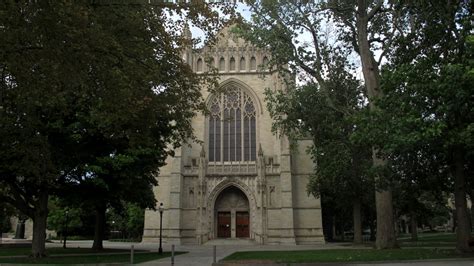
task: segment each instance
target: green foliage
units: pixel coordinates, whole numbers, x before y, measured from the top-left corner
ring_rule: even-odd
[[[329,51],[324,55],[326,66],[330,71],[324,82],[324,90],[319,84],[311,83],[298,87],[290,87],[285,91],[274,92],[267,90],[266,94],[269,112],[275,121],[274,128],[286,133],[295,138],[301,135],[310,135],[314,141],[314,145],[310,152],[317,166],[315,174],[311,179],[307,190],[317,197],[322,195],[323,201],[328,201],[333,208],[343,208],[349,204],[353,198],[363,198],[371,184],[371,178],[369,174],[370,162],[370,150],[365,144],[358,144],[351,141],[351,136],[357,128],[353,120],[353,116],[363,109],[363,89],[347,67],[347,63],[344,59],[344,54],[329,53]]]
[[[302,136],[309,136],[313,139],[314,145],[309,152],[317,166],[308,186],[308,192],[321,198],[323,207],[331,213],[330,221],[336,215],[340,221],[350,217],[353,200],[363,201],[365,206],[370,206],[373,199],[367,196],[367,191],[373,191],[372,176],[370,170],[370,147],[363,143],[355,143],[351,137],[358,128],[354,116],[365,108],[365,99],[363,87],[355,76],[355,66],[347,60],[351,55],[350,50],[346,49],[330,29],[332,25],[326,20],[329,12],[321,1],[281,1],[277,4],[271,1],[253,1],[251,5],[253,13],[251,22],[239,25],[234,31],[254,44],[271,52],[272,56],[269,66],[279,71],[286,83],[285,89],[275,91],[267,90],[265,95],[269,112],[274,121],[272,131],[287,135],[295,140]],[[295,84],[295,76],[303,85]],[[345,222],[341,222],[343,230]]]
[[[145,210],[134,204],[129,203],[125,203],[124,208],[120,210],[112,209],[108,214],[107,222],[111,232],[119,232],[119,235],[111,234],[111,237],[119,237],[125,239],[140,239],[143,233],[144,221],[144,211]]]
[[[79,208],[74,208],[70,206],[65,206],[57,199],[51,199],[48,208],[49,210],[47,224],[49,230],[54,230],[58,233],[62,235],[65,231],[67,229],[69,233],[79,228],[83,227],[83,223],[81,217],[83,211]]]
[[[363,135],[367,136],[366,140],[383,149],[388,154],[410,154],[410,159],[426,166],[433,160],[441,161],[448,160],[449,150],[455,146],[463,147],[467,151],[473,151],[473,115],[472,96],[474,91],[472,75],[473,53],[472,37],[469,33],[471,27],[468,22],[470,18],[468,5],[451,3],[443,7],[447,13],[436,8],[424,7],[422,2],[409,4],[408,8],[413,12],[411,30],[397,39],[397,45],[390,55],[392,62],[385,67],[382,72],[383,76],[382,85],[385,95],[377,104],[381,109],[379,113],[373,113],[365,122]],[[428,167],[423,167],[421,172],[429,171]]]
[[[206,31],[218,21],[218,15],[207,5],[186,5],[111,4],[93,1],[17,1],[7,0],[0,3],[0,189],[5,192],[0,195],[0,199],[11,204],[30,217],[38,216],[47,217],[47,197],[52,193],[64,197],[98,199],[108,202],[126,198],[148,207],[154,207],[153,186],[158,184],[155,178],[156,171],[177,146],[193,137],[191,123],[196,111],[204,107],[199,88],[207,79],[194,74],[188,64],[182,61],[181,51],[192,43],[181,34],[186,18]],[[177,21],[171,18],[171,13],[181,16]],[[83,186],[91,190],[84,194]]]
[[[234,31],[254,44],[268,50],[273,54],[269,64],[284,73],[289,71],[291,76],[295,77],[303,71],[305,80],[303,85],[297,87],[291,79],[287,79],[287,85],[286,90],[278,91],[266,91],[268,107],[271,117],[276,121],[273,125],[273,130],[286,134],[293,138],[310,134],[314,141],[314,147],[311,152],[314,160],[318,165],[316,177],[321,182],[336,183],[335,179],[343,180],[355,175],[351,166],[359,165],[362,169],[368,167],[363,162],[366,153],[363,146],[354,146],[349,137],[356,128],[352,120],[353,114],[359,112],[363,108],[364,95],[361,85],[354,75],[354,66],[346,59],[350,53],[336,42],[332,43],[328,41],[332,36],[325,30],[328,26],[324,20],[326,11],[320,2],[309,2],[282,1],[277,5],[270,1],[255,1],[251,3],[253,13],[252,20],[249,24],[240,24]],[[319,195],[318,182],[312,184],[311,193]],[[301,42],[301,37],[304,33],[312,37],[311,41]],[[337,188],[349,187],[354,188],[354,184],[345,183]],[[354,171],[360,176],[363,171]],[[355,162],[358,158],[362,161]]]
[[[408,18],[394,41],[394,48],[388,54],[389,61],[382,70],[382,83],[383,97],[379,97],[375,103],[378,109],[361,118],[361,135],[365,142],[377,147],[383,156],[389,160],[389,167],[393,176],[400,182],[399,209],[417,213],[425,212],[429,218],[446,216],[432,211],[447,204],[440,191],[454,192],[457,206],[456,213],[458,220],[458,250],[469,251],[465,201],[466,195],[465,188],[471,186],[472,178],[468,178],[472,173],[474,136],[473,127],[474,115],[472,96],[474,92],[472,69],[473,48],[470,35],[472,31],[472,5],[464,1],[456,1],[440,4],[427,1],[415,1],[399,7],[399,12]],[[423,198],[430,194],[430,190],[435,196],[430,196],[428,201],[424,202]]]

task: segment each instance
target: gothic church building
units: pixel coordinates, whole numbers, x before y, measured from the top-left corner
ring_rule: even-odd
[[[260,66],[265,64],[272,55],[232,36],[227,27],[221,32],[217,44],[211,48],[207,47],[197,50],[188,49],[183,56],[197,74],[207,71],[206,58],[211,57],[218,71],[220,88],[217,93],[211,94],[203,87],[202,92],[209,110],[209,115],[198,114],[193,121],[195,136],[203,142],[183,146],[175,151],[175,156],[167,159],[167,165],[161,168],[155,195],[159,203],[163,203],[163,242],[173,244],[203,244],[210,240],[218,238],[242,238],[262,244],[315,244],[324,242],[321,219],[320,200],[309,195],[306,191],[309,176],[314,170],[314,165],[306,150],[311,144],[311,140],[300,140],[290,149],[288,138],[275,135],[271,132],[272,120],[266,108],[264,89],[284,90],[284,84],[276,71],[263,70]],[[160,232],[160,215],[158,211],[146,210],[143,242],[158,242]]]

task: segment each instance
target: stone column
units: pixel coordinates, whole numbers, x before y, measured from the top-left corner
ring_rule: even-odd
[[[198,215],[197,220],[197,233],[196,235],[198,244],[202,244],[208,240],[204,237],[208,233],[205,226],[206,222],[206,205],[207,201],[206,196],[206,182],[207,162],[205,156],[205,152],[203,147],[202,147],[199,159],[199,163],[197,191],[197,195],[198,199],[197,204],[197,211]]]
[[[281,153],[280,176],[281,198],[281,226],[280,243],[285,244],[296,244],[294,228],[293,198],[293,187],[292,183],[291,162],[290,148],[289,141],[287,136],[281,136]]]
[[[264,156],[262,148],[260,143],[257,159],[257,189],[258,196],[257,197],[257,209],[259,212],[258,216],[260,217],[259,222],[260,222],[258,234],[260,238],[255,240],[261,244],[264,244],[266,239],[266,224],[267,226],[266,217],[266,192],[267,188],[266,181],[266,170]]]
[[[168,243],[181,244],[181,233],[180,233],[182,225],[181,217],[181,213],[182,203],[181,196],[183,184],[183,178],[182,171],[183,167],[182,152],[182,148],[175,149],[175,155],[172,162],[172,167],[170,175],[170,191],[169,202],[163,202],[165,210],[163,214],[163,219],[167,221],[167,225],[162,227],[164,228],[163,234],[167,236]]]

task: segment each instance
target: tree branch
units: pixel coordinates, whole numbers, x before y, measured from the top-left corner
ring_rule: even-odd
[[[15,186],[11,187],[13,186],[7,184],[8,187],[12,197],[9,197],[4,195],[0,195],[0,199],[16,208],[24,214],[32,218],[34,217],[34,210],[31,206],[30,208],[28,201],[16,190],[19,188],[15,188]]]
[[[373,18],[375,14],[381,10],[384,0],[379,0],[376,4],[372,10],[370,10],[367,16],[367,21],[369,21]]]

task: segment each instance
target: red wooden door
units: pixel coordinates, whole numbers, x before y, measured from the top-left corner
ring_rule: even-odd
[[[249,237],[249,212],[237,212],[236,215],[236,237],[240,237],[244,238]]]
[[[217,237],[228,238],[232,237],[231,236],[231,213],[229,212],[218,212],[218,232]]]

